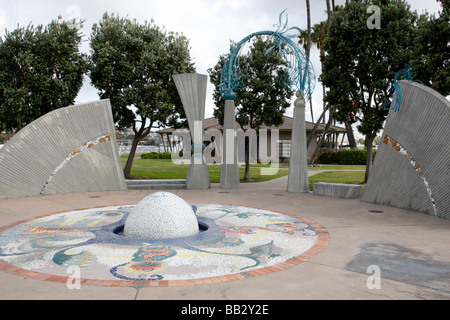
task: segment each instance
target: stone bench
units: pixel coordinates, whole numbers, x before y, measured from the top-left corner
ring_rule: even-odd
[[[356,199],[362,197],[362,190],[363,186],[361,185],[344,184],[334,183],[329,183],[322,182],[318,183],[313,183],[313,194],[315,195],[332,197],[339,198]]]
[[[167,180],[126,180],[128,190],[156,190],[177,189],[186,189],[186,180],[182,179],[171,179]]]

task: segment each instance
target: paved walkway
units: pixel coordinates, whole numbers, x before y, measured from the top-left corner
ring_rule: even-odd
[[[176,287],[128,287],[82,286],[80,290],[68,290],[66,283],[45,282],[0,271],[0,299],[137,299],[192,300],[201,299],[212,300],[322,299],[450,299],[450,221],[440,219],[400,209],[366,203],[359,200],[336,199],[305,194],[299,195],[286,192],[287,176],[279,179],[255,184],[243,184],[239,190],[220,190],[216,184],[208,191],[188,190],[169,190],[191,203],[229,204],[262,208],[290,214],[316,222],[326,228],[330,236],[329,245],[315,257],[289,268],[257,277],[225,282]],[[122,192],[97,192],[0,201],[0,226],[6,226],[16,222],[56,212],[100,206],[135,204],[154,191],[146,190],[134,190]],[[381,278],[378,283],[375,276],[379,270]]]

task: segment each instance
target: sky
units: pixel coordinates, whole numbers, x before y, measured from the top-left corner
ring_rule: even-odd
[[[189,39],[193,61],[198,73],[208,75],[207,70],[216,64],[220,55],[229,52],[230,40],[239,41],[254,32],[266,30],[274,31],[281,12],[287,9],[289,27],[307,28],[306,0],[144,0],[129,0],[125,1],[107,0],[0,0],[0,37],[4,37],[5,29],[12,30],[19,26],[26,26],[30,23],[46,25],[61,15],[64,21],[76,18],[85,20],[83,28],[84,40],[81,51],[89,54],[89,40],[93,24],[98,22],[105,12],[118,14],[120,16],[135,19],[142,23],[153,19],[156,25],[163,26],[168,30],[181,33]],[[422,13],[425,9],[430,13],[437,13],[441,8],[439,3],[434,0],[408,0],[412,10]],[[326,0],[310,0],[312,25],[326,19]],[[91,86],[89,78],[86,77],[84,85],[76,99],[76,103],[92,102],[99,99],[96,89]],[[315,121],[320,116],[323,106],[322,86],[318,81],[312,100]],[[213,85],[208,82],[206,109],[206,118],[213,116],[214,103],[212,99]],[[317,77],[321,74],[319,51],[313,47],[311,53],[311,57]],[[306,120],[311,121],[311,113],[308,106],[306,113]],[[294,107],[290,107],[286,115],[292,116]],[[335,0],[335,4],[344,4],[346,0]]]

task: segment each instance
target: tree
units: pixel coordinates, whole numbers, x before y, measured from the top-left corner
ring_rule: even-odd
[[[40,25],[36,27],[30,23],[27,27],[19,27],[11,32],[6,31],[4,39],[0,39],[0,131],[18,131],[36,119],[53,110],[74,104],[75,100],[83,84],[83,79],[87,69],[86,56],[78,51],[82,40],[81,23],[65,22],[60,17],[46,26]]]
[[[367,150],[367,155],[365,183],[368,179],[372,162],[372,151],[373,141],[377,133],[382,129],[388,112],[383,106],[383,102],[389,99],[394,90],[392,83],[397,72],[404,68],[411,60],[413,56],[416,27],[417,15],[410,11],[410,7],[404,0],[362,0],[348,2],[343,10],[338,10],[333,14],[322,56],[323,68],[322,80],[329,89],[326,95],[326,100],[335,107],[336,111],[333,116],[339,121],[344,121],[349,115],[352,122],[359,121],[358,131],[365,135],[365,142]],[[372,4],[381,7],[381,14],[382,28],[370,30],[366,27],[367,9]]]
[[[283,117],[286,110],[290,106],[289,99],[293,96],[289,88],[280,84],[280,80],[286,71],[285,67],[285,63],[275,49],[266,54],[267,50],[275,44],[260,37],[256,37],[252,42],[248,53],[240,57],[240,67],[242,72],[246,77],[244,87],[236,92],[237,97],[235,101],[236,106],[236,120],[244,131],[245,125],[258,132],[263,124],[270,126],[278,126],[283,124]],[[214,110],[214,117],[218,119],[220,124],[223,124],[224,112],[224,102],[221,98],[219,86],[222,69],[227,56],[223,54],[214,68],[208,70],[211,82],[215,87],[213,96],[216,106]],[[249,144],[247,139],[246,144],[246,165],[244,181],[249,181]],[[234,46],[233,43],[229,52],[231,52]]]
[[[307,14],[307,33],[306,50],[306,54],[308,58],[310,58],[311,44],[312,46],[311,39],[311,19],[310,4],[309,0],[306,0]]]
[[[323,21],[313,26],[312,39],[313,43],[315,43],[320,52],[322,57],[323,49],[324,45],[327,38],[328,22],[327,21]],[[351,122],[350,121],[348,116],[344,121],[346,128],[349,144],[351,148],[356,148],[356,143]],[[342,7],[335,7],[334,0],[332,6],[334,13],[337,9],[342,10]],[[322,85],[323,89],[323,95],[325,98],[326,94],[325,85]],[[325,102],[324,98],[324,107],[323,111],[325,112],[327,108],[326,109]],[[325,116],[323,116],[323,121],[325,124]],[[331,12],[329,12],[329,16],[331,20]],[[321,77],[319,80],[321,81]]]
[[[327,37],[327,33],[328,23],[325,21],[323,21],[319,23],[314,25],[312,29],[313,29],[312,34],[312,43],[314,43],[320,52],[322,52],[324,43]],[[323,99],[323,112],[327,111],[326,110],[326,106],[325,99]],[[325,97],[326,90],[324,85],[322,84],[323,93],[323,97]],[[323,121],[325,124],[325,117],[323,117]]]
[[[14,133],[10,132],[2,133],[0,131],[0,144],[4,144],[5,143],[11,139],[13,137]]]
[[[167,125],[176,126],[180,117],[184,115],[181,101],[172,78],[172,74],[196,72],[190,57],[188,40],[182,35],[157,27],[152,21],[140,24],[136,21],[105,13],[102,19],[98,24],[94,24],[91,39],[90,75],[92,83],[98,90],[101,98],[109,98],[112,106],[114,118],[119,128],[125,128],[132,127],[135,134],[129,156],[123,173],[127,179],[131,178],[131,169],[138,143],[149,135],[152,129]]]
[[[330,2],[329,0],[326,0],[327,10],[327,24],[329,25],[331,22],[331,18],[332,14]]]
[[[299,37],[299,44],[303,44],[303,47],[306,51],[308,46],[306,41],[311,41],[311,44],[315,44],[317,48],[321,51],[323,46],[324,41],[326,38],[327,23],[324,21],[318,24],[317,24],[312,27],[312,31],[310,36],[308,36],[308,31],[302,30]],[[323,113],[319,118],[315,126],[308,139],[308,146],[310,144],[321,121],[325,122],[325,113],[327,109],[325,105],[325,101],[324,99]],[[325,87],[322,83],[323,95],[325,97]],[[312,116],[312,122],[314,122],[314,118]],[[311,106],[311,114],[312,112],[312,103]]]
[[[300,31],[299,40],[299,44],[303,45],[303,48],[307,57],[310,58],[310,55],[312,44],[316,42],[312,39],[311,16],[310,11],[310,4],[309,0],[306,0],[307,16],[307,28],[306,30],[302,30]],[[314,122],[314,115],[313,110],[312,99],[310,99],[310,109],[312,122]]]
[[[412,64],[419,80],[426,85],[431,87],[443,95],[446,96],[450,95],[450,73],[449,69],[450,59],[450,27],[450,0],[440,0],[442,7],[438,17],[427,13],[420,16],[418,30],[418,35],[416,39],[416,50],[414,60]]]
[[[335,7],[334,0],[331,6],[329,0],[326,1],[327,9],[327,21],[323,21],[313,26],[310,38],[311,43],[316,45],[321,54],[322,54],[324,44],[327,38],[328,25],[330,24],[332,13],[337,9],[341,10],[342,7]],[[321,139],[317,145],[313,154],[309,161],[310,166],[313,164],[319,151],[326,134],[333,120],[330,104],[328,107],[324,98],[323,101],[323,112],[315,125],[308,138],[307,145],[309,146],[313,140],[316,142],[315,135],[321,121],[325,124],[326,112],[330,110],[330,117]],[[351,123],[348,119],[345,122],[349,143],[352,148],[356,147],[356,144]],[[307,49],[308,32],[302,29],[299,39],[300,39],[299,43],[302,44],[305,50]],[[322,83],[323,95],[325,98],[326,90],[323,81],[319,78]],[[311,114],[312,112],[312,103],[310,100],[311,106]],[[314,123],[314,119],[312,116],[312,120]]]
[[[327,23],[322,21],[320,24],[317,24],[312,27],[313,32],[312,30],[311,34],[308,30],[301,30],[299,38],[299,44],[303,44],[303,48],[309,57],[310,45],[307,43],[315,44],[318,49],[322,51],[323,42],[326,37],[326,33]],[[325,122],[325,114],[326,110],[325,101],[324,99],[323,113],[319,118],[317,122],[309,136],[307,145],[309,146],[315,136],[315,133],[321,121]],[[311,114],[313,115],[312,101],[310,99],[310,104]],[[322,85],[323,90],[323,94],[325,97],[325,87],[326,86]],[[314,122],[314,118],[312,115],[312,122]]]

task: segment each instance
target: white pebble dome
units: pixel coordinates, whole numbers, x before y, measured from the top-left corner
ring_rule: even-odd
[[[157,240],[164,239],[169,239],[193,236],[199,233],[199,226],[197,218],[192,208],[192,206],[179,197],[171,193],[165,192],[157,192],[147,197],[138,204],[130,213],[125,223],[124,230],[124,236],[129,237],[136,238]]]

